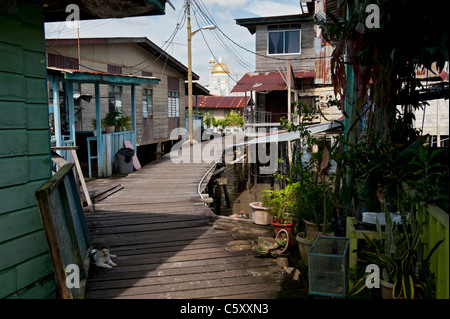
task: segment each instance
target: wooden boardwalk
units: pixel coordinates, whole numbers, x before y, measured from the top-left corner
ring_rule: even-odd
[[[214,213],[201,201],[197,191],[199,183],[211,167],[213,162],[221,157],[221,150],[219,149],[208,156],[207,163],[198,161],[199,154],[195,154],[195,163],[174,163],[170,158],[186,160],[187,155],[179,156],[170,153],[126,177],[105,181],[124,186],[121,190],[96,204],[94,214],[85,214],[93,243],[110,245],[111,253],[119,256],[113,260],[118,264],[112,269],[104,269],[91,266],[88,279],[85,298],[144,298],[148,299],[235,298],[261,298],[298,297],[306,292],[285,277],[281,269],[272,258],[258,258],[251,249],[257,236],[213,228]],[[106,180],[97,180],[87,183],[99,183]],[[208,175],[202,187],[206,186]]]

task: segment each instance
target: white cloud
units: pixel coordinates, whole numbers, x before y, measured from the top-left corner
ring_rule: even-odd
[[[300,7],[298,1],[282,1],[284,2],[278,1],[266,1],[254,0],[246,6],[245,9],[247,11],[261,17],[299,14],[301,13]]]
[[[208,7],[216,5],[221,7],[223,8],[227,8],[232,10],[240,8],[242,8],[247,5],[248,0],[202,0],[203,4]]]

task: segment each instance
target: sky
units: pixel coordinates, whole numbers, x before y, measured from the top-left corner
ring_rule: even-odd
[[[255,52],[255,36],[250,34],[247,28],[237,25],[235,19],[296,14],[300,13],[299,0],[191,0],[191,20],[192,32],[206,25],[215,24],[218,28],[214,30],[203,30],[194,35],[192,39],[192,71],[200,76],[200,82],[206,86],[209,82],[208,61],[213,58],[217,61],[220,57],[230,70],[230,82],[234,85],[245,73],[254,71],[255,55],[245,50]],[[187,66],[187,29],[185,15],[185,0],[171,0],[175,10],[167,3],[165,7],[166,15],[115,19],[89,20],[80,22],[80,37],[146,37],[182,63]],[[45,23],[46,38],[77,38],[77,29],[65,23]]]

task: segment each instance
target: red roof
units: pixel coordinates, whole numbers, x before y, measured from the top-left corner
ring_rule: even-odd
[[[246,105],[245,97],[239,97],[229,96],[225,97],[219,96],[208,96],[198,95],[197,98],[198,104],[198,108],[244,108]],[[196,102],[196,96],[192,96],[192,104],[195,108]],[[188,96],[185,96],[185,104],[188,108]],[[247,102],[251,98],[247,97]]]
[[[243,76],[237,83],[232,90],[231,93],[237,92],[256,91],[263,92],[261,91],[286,90],[286,83],[282,75],[278,72],[262,72],[260,73],[248,73]],[[294,73],[294,78],[314,78],[315,74],[315,71],[299,71]]]

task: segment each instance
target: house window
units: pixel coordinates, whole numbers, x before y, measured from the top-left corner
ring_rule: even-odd
[[[168,114],[169,118],[174,117],[179,117],[180,115],[180,87],[179,82],[180,84],[180,79],[175,77],[168,76],[167,78],[168,82]]]
[[[121,113],[122,113],[122,86],[113,85],[109,85],[109,95],[108,93],[109,100],[109,112],[113,112],[115,110]]]
[[[48,67],[53,67],[69,69],[74,69],[78,70],[79,68],[79,62],[77,58],[68,57],[61,55],[54,54],[48,53],[47,60]]]
[[[300,24],[285,24],[281,25],[268,25],[268,54],[300,54],[301,48],[301,35]]]
[[[152,116],[153,114],[153,90],[151,89],[143,88],[143,116],[144,118],[148,118],[148,116]]]
[[[180,105],[180,92],[170,91],[168,93],[168,117],[179,117]]]

